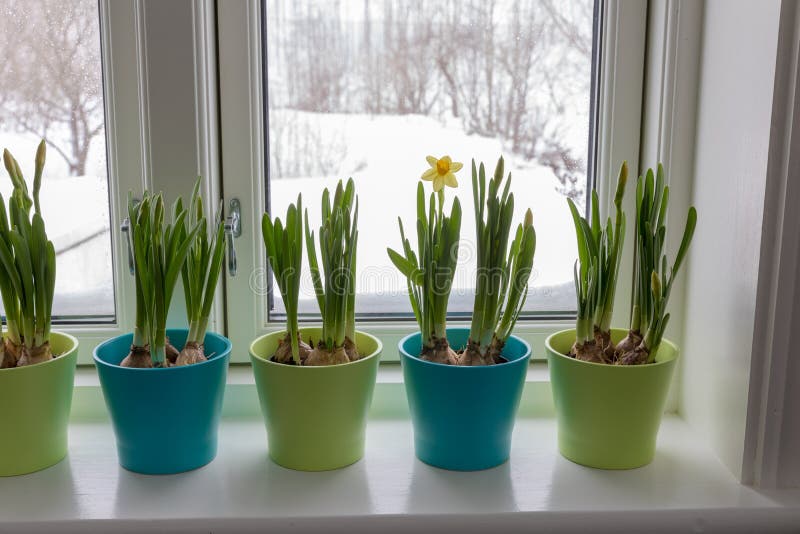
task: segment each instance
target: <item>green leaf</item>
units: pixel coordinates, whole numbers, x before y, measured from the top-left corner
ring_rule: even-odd
[[[421,273],[415,264],[401,255],[397,252],[390,248],[387,248],[387,252],[392,262],[399,271],[414,284],[422,286],[422,278]]]
[[[696,228],[697,218],[696,210],[693,205],[689,210],[685,227],[681,243],[672,269],[673,275],[676,274],[687,253],[693,237]]]

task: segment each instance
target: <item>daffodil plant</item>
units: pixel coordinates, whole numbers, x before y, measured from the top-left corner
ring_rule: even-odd
[[[511,179],[510,172],[501,193],[505,163],[501,156],[496,166],[493,177],[489,179],[487,192],[486,172],[482,162],[477,170],[473,159],[472,166],[472,183],[476,221],[477,255],[478,265],[474,305],[468,345],[459,358],[460,365],[491,365],[503,362],[501,352],[515,325],[527,297],[529,278],[531,274],[536,242],[536,237],[532,222],[532,213],[528,209],[523,223],[519,224],[509,249],[508,244],[514,211],[514,194],[510,191]]]
[[[166,349],[166,321],[175,287],[187,256],[199,233],[206,225],[204,217],[184,232],[184,226],[187,213],[180,200],[173,205],[171,222],[166,222],[167,216],[162,194],[155,195],[145,192],[141,201],[136,203],[131,192],[128,199],[128,209],[133,250],[136,303],[135,325],[130,353],[120,362],[123,367],[149,368],[167,366]]]
[[[617,346],[615,355],[619,364],[630,365],[654,362],[670,316],[666,309],[675,278],[685,258],[695,231],[697,219],[696,209],[690,206],[680,245],[674,262],[669,269],[667,256],[664,250],[667,234],[667,221],[666,217],[669,199],[669,187],[665,185],[664,168],[659,163],[655,175],[650,168],[644,178],[640,177],[637,182],[636,199],[636,225],[635,240],[636,250],[634,262],[635,277],[631,313],[631,323],[628,335]]]
[[[266,212],[262,218],[262,234],[270,265],[277,281],[286,312],[286,336],[281,340],[272,360],[279,363],[299,365],[305,362],[312,349],[302,338],[298,328],[298,314],[299,292],[302,266],[303,240],[302,199],[299,194],[296,204],[289,204],[285,218],[285,224],[279,217],[272,218]]]
[[[417,190],[417,253],[413,250],[405,232],[402,220],[398,218],[402,245],[402,254],[388,247],[387,251],[392,262],[406,278],[412,308],[422,334],[422,347],[420,356],[423,360],[452,365],[458,364],[458,356],[449,345],[446,335],[447,306],[457,263],[462,211],[458,198],[454,198],[449,215],[445,213],[444,206],[445,201],[444,186],[456,187],[458,183],[454,173],[462,168],[462,164],[451,160],[449,156],[438,159],[428,155],[427,160],[431,168],[422,175],[422,180],[433,182],[433,190],[426,205],[424,186],[420,181]]]
[[[593,189],[591,197],[591,222],[580,215],[572,199],[567,199],[576,230],[579,258],[574,270],[574,276],[578,306],[576,325],[577,339],[570,353],[578,359],[598,363],[613,363],[615,348],[611,340],[610,332],[619,268],[623,247],[626,221],[622,206],[628,172],[627,163],[623,162],[619,173],[616,192],[614,199],[615,215],[613,226],[611,216],[603,227],[600,222],[598,193]]]
[[[628,365],[652,363],[655,359],[669,319],[666,307],[676,275],[687,253],[695,230],[697,217],[695,207],[690,207],[682,240],[674,264],[667,271],[667,257],[664,251],[667,233],[666,216],[670,190],[665,184],[663,168],[659,163],[655,176],[652,169],[637,180],[635,248],[634,267],[635,277],[630,330],[627,336],[615,346],[610,337],[610,326],[625,229],[625,215],[621,208],[627,176],[627,166],[624,162],[619,177],[614,202],[616,214],[614,226],[609,218],[605,227],[601,227],[598,215],[598,201],[596,191],[592,193],[592,223],[579,215],[572,201],[568,200],[576,228],[579,258],[574,273],[578,307],[576,327],[576,341],[569,354],[578,359],[594,363]]]
[[[309,263],[316,296],[322,319],[322,337],[306,358],[303,365],[316,366],[346,363],[359,359],[355,338],[355,297],[358,207],[358,201],[353,180],[349,179],[345,187],[340,179],[332,199],[327,187],[322,193],[322,220],[318,235],[321,261],[318,261],[314,232],[310,230],[307,209],[305,213],[305,235]]]
[[[27,186],[18,163],[7,149],[3,153],[4,164],[13,184],[13,191],[8,201],[8,210],[0,195],[0,290],[5,311],[7,328],[0,351],[1,368],[19,367],[50,361],[53,357],[50,345],[51,320],[56,271],[55,251],[52,243],[47,236],[39,199],[46,154],[45,143],[43,139],[37,148],[33,186],[33,200],[29,195]]]
[[[201,179],[198,178],[194,187],[187,214],[182,225],[177,227],[178,239],[182,240],[191,228],[199,228],[194,240],[191,244],[181,272],[189,330],[185,344],[173,363],[179,366],[206,361],[204,349],[204,341],[218,280],[222,269],[225,241],[221,205],[218,209],[213,225],[208,225],[204,216],[204,205],[200,191]],[[183,211],[182,201],[177,200],[174,217]]]

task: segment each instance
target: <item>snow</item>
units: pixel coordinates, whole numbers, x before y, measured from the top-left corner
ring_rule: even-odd
[[[500,140],[464,133],[458,121],[443,121],[420,115],[386,116],[298,112],[291,110],[271,110],[270,121],[292,123],[315,132],[314,142],[300,150],[290,144],[280,147],[282,158],[309,158],[302,167],[312,169],[313,175],[296,178],[271,178],[269,185],[271,211],[282,218],[289,202],[295,202],[297,193],[302,192],[313,230],[320,224],[320,200],[323,187],[334,189],[339,178],[353,177],[360,202],[358,275],[359,309],[386,311],[407,311],[406,281],[389,261],[385,247],[400,248],[397,216],[402,218],[407,229],[414,229],[416,187],[421,173],[429,167],[424,157],[448,155],[465,166],[458,174],[459,188],[446,190],[448,205],[457,194],[464,212],[459,264],[451,298],[452,311],[467,311],[472,301],[475,273],[475,245],[470,166],[471,157],[484,162],[490,175],[502,150]],[[95,142],[86,176],[69,177],[65,163],[53,150],[49,150],[42,193],[42,207],[49,234],[59,252],[55,312],[59,315],[110,315],[114,313],[113,282],[109,230],[108,191],[104,156]],[[512,172],[512,189],[515,195],[515,221],[521,221],[528,206],[532,209],[537,236],[537,248],[527,310],[568,310],[572,305],[572,268],[576,253],[572,222],[563,196],[557,190],[559,182],[550,169],[505,152],[505,173]],[[11,148],[30,184],[37,140],[30,135],[0,133],[0,146]],[[314,313],[313,287],[306,267],[301,288],[304,312]],[[6,199],[12,186],[6,177],[0,180],[0,191]],[[324,165],[315,164],[314,158],[324,161]]]
[[[448,204],[457,194],[464,212],[459,264],[451,298],[452,311],[467,311],[471,303],[475,274],[475,246],[470,167],[471,158],[484,162],[490,175],[502,150],[500,140],[465,133],[457,121],[443,121],[420,115],[386,116],[298,112],[291,110],[272,110],[270,120],[296,123],[316,133],[315,142],[301,151],[290,145],[280,147],[282,158],[308,158],[305,167],[312,169],[326,168],[326,172],[298,178],[272,178],[269,185],[271,211],[282,218],[288,204],[302,191],[313,229],[320,225],[319,201],[323,187],[335,188],[338,179],[353,177],[360,200],[358,276],[359,309],[390,311],[407,311],[406,281],[389,261],[385,247],[400,248],[397,216],[402,218],[407,229],[414,228],[416,184],[427,165],[425,155],[448,155],[465,166],[458,174],[459,188],[446,190]],[[86,176],[69,177],[65,163],[53,150],[49,150],[42,193],[42,206],[49,234],[59,252],[55,310],[56,315],[110,315],[114,313],[113,284],[109,229],[108,190],[104,156],[95,142]],[[568,310],[572,305],[572,268],[576,253],[572,222],[563,196],[557,191],[558,181],[550,169],[505,152],[505,170],[512,173],[512,189],[515,194],[515,221],[521,221],[528,206],[532,209],[537,235],[537,248],[527,310]],[[0,146],[11,148],[30,184],[37,140],[30,135],[0,133]],[[304,312],[314,313],[313,287],[306,267],[301,288]],[[0,191],[6,199],[12,186],[6,177],[0,180]],[[322,166],[314,164],[313,158],[326,160]]]
[[[114,294],[109,226],[109,204],[107,174],[105,160],[105,146],[100,135],[95,141],[89,154],[86,176],[69,176],[67,165],[54,149],[48,148],[41,193],[42,211],[48,234],[57,252],[57,275],[53,313],[58,316],[79,315],[105,316],[114,314]],[[32,195],[33,166],[39,139],[30,135],[9,133],[0,131],[0,148],[8,148],[18,161]],[[12,190],[11,182],[3,168],[0,178],[0,192],[6,202]]]
[[[457,271],[452,295],[453,301],[471,302],[475,276],[475,227],[471,186],[470,160],[484,161],[489,175],[503,151],[499,140],[465,133],[456,123],[443,124],[433,118],[417,115],[389,116],[297,112],[290,110],[271,110],[270,121],[294,121],[306,124],[332,145],[340,148],[340,165],[331,174],[295,178],[271,179],[269,183],[270,204],[273,215],[284,218],[286,207],[302,192],[313,230],[319,228],[321,192],[326,187],[333,189],[339,179],[353,178],[359,198],[358,292],[388,298],[406,295],[406,281],[389,261],[385,247],[400,248],[400,241],[397,217],[401,217],[407,230],[414,228],[416,217],[416,189],[420,176],[428,167],[425,156],[449,156],[465,165],[458,174],[459,188],[446,190],[448,205],[456,194],[459,198],[463,211],[459,267]],[[554,309],[548,300],[548,288],[572,283],[573,264],[577,255],[572,222],[565,199],[556,189],[560,184],[550,169],[507,153],[504,156],[506,173],[512,172],[512,190],[515,196],[515,224],[522,221],[526,208],[532,209],[537,236],[537,246],[528,309]],[[301,290],[303,300],[313,299],[313,288],[306,268]],[[282,154],[281,157],[314,158],[326,147],[304,153]],[[430,185],[426,182],[426,191],[431,192]],[[412,231],[412,247],[416,245]]]

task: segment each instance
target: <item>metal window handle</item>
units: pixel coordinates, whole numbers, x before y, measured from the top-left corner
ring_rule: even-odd
[[[123,221],[120,228],[122,232],[126,234],[127,250],[128,260],[128,264],[129,270],[131,275],[135,274],[135,269],[133,249],[132,239],[130,229],[130,220],[126,217]]]
[[[240,237],[242,232],[241,225],[241,207],[238,198],[232,198],[229,204],[229,215],[225,218],[224,229],[227,246],[228,268],[228,274],[232,277],[236,276],[237,270],[237,258],[234,243],[234,239]]]
[[[234,243],[234,239],[241,236],[241,208],[239,200],[235,198],[229,202],[230,211],[230,215],[225,218],[224,229],[227,247],[228,267],[228,272],[231,277],[235,277],[237,270],[237,261]],[[133,247],[130,224],[130,220],[126,217],[121,224],[120,229],[126,236],[129,270],[132,275],[135,273],[135,269]]]

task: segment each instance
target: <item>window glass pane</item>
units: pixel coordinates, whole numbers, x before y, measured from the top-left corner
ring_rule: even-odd
[[[405,280],[390,263],[385,247],[400,247],[397,217],[402,217],[407,228],[414,226],[416,183],[427,166],[425,155],[448,155],[464,164],[457,191],[465,211],[462,226],[461,261],[449,303],[452,314],[470,314],[475,280],[475,225],[472,204],[470,158],[485,162],[490,174],[501,153],[512,176],[518,222],[530,206],[537,231],[537,252],[526,310],[560,316],[574,311],[573,264],[576,254],[573,226],[564,197],[572,197],[583,208],[592,154],[588,153],[591,92],[594,0],[384,0],[297,1],[267,0],[266,5],[266,65],[268,92],[269,156],[268,203],[277,216],[302,192],[314,229],[319,225],[319,200],[322,189],[352,175],[360,198],[360,232],[357,312],[384,317],[410,314]],[[300,311],[316,313],[310,276],[305,272]],[[282,304],[276,296],[273,311],[282,312]]]
[[[57,251],[57,277],[53,314],[60,317],[102,317],[115,315],[109,223],[109,209],[98,4],[97,0],[34,0],[22,2],[17,0],[0,0],[0,146],[9,149],[18,161],[30,187],[33,177],[34,157],[39,140],[43,138],[47,141],[47,157],[41,195],[42,209],[48,233]],[[12,187],[4,169],[0,181],[0,191],[6,199]]]

